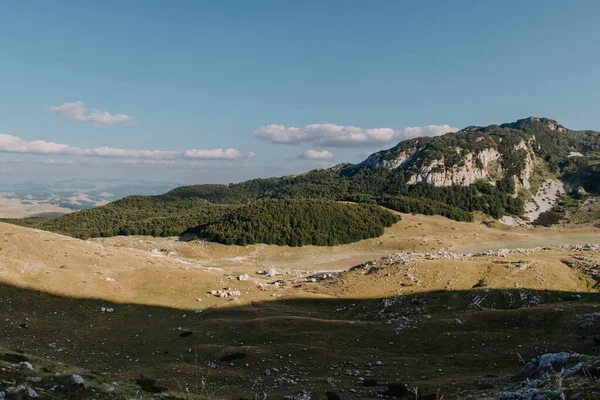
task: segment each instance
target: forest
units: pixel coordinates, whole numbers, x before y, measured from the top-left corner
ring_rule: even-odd
[[[257,201],[235,209],[216,220],[189,230],[201,237],[224,244],[245,245],[259,243],[295,246],[311,245],[322,246],[332,246],[349,243],[382,235],[385,229],[399,220],[399,217],[373,204],[352,204],[310,199],[293,199],[277,200],[270,199]]]
[[[100,207],[80,211],[53,218],[41,218],[4,221],[64,234],[82,239],[123,235],[178,236],[191,229],[213,240],[224,243],[262,243],[285,244],[293,246],[308,244],[325,245],[329,243],[339,244],[379,235],[393,222],[393,214],[381,209],[378,205],[400,212],[442,216],[459,221],[472,221],[472,211],[480,211],[499,219],[505,213],[521,214],[524,200],[512,196],[512,181],[502,181],[495,186],[483,181],[471,186],[437,187],[426,184],[406,185],[404,174],[366,168],[348,175],[332,170],[315,170],[301,175],[266,179],[258,179],[231,185],[197,185],[181,187],[159,196],[131,196]],[[358,205],[343,204],[339,201],[358,203]],[[303,229],[294,231],[295,222]]]
[[[6,219],[1,221],[55,232],[83,239],[124,235],[146,235],[160,237],[176,236],[193,232],[204,238],[221,243],[243,245],[257,243],[297,246],[308,245],[328,246],[349,243],[383,234],[385,228],[398,221],[399,217],[375,204],[352,204],[320,199],[275,199],[259,200],[244,204],[214,204],[195,198],[176,200],[165,200],[154,197],[132,196],[101,207],[68,214],[55,218],[44,218]]]

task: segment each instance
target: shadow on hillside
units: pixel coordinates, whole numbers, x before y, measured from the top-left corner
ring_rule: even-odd
[[[131,380],[143,376],[158,378],[160,385],[179,392],[192,391],[204,378],[206,387],[218,394],[215,398],[250,397],[263,392],[278,396],[297,393],[307,389],[323,394],[332,387],[325,379],[333,378],[339,391],[367,389],[358,385],[355,370],[363,376],[369,371],[373,390],[385,390],[387,383],[400,381],[422,388],[421,393],[439,390],[452,396],[460,388],[475,389],[495,384],[518,371],[520,358],[527,359],[543,353],[570,350],[588,354],[599,353],[593,338],[600,327],[600,294],[521,290],[478,290],[458,292],[433,292],[388,299],[275,300],[244,305],[224,299],[225,307],[204,310],[200,312],[134,304],[115,304],[101,300],[68,298],[2,284],[0,288],[0,347],[51,359],[84,368],[115,379]]]

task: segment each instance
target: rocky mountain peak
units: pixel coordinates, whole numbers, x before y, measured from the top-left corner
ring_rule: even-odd
[[[546,130],[562,132],[566,132],[568,128],[566,128],[560,124],[555,120],[543,117],[538,117],[533,116],[518,120],[515,122],[506,124],[502,124],[501,127],[505,127],[527,131],[532,130]]]
[[[568,161],[568,154],[586,154],[600,145],[597,133],[592,131],[574,131],[566,128],[553,119],[532,116],[509,123],[485,126],[468,126],[460,131],[433,137],[423,137],[403,141],[392,148],[374,153],[360,164],[343,166],[342,170],[350,173],[361,168],[385,169],[403,173],[408,184],[427,183],[436,186],[469,186],[482,179],[493,184],[501,180],[509,179],[515,183],[516,191],[521,188],[528,189],[536,170],[546,169],[557,172],[557,165]]]

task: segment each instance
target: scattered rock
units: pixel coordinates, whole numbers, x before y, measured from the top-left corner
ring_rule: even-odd
[[[312,396],[309,392],[305,391],[303,391],[303,392],[295,396],[284,396],[284,400],[312,400]]]
[[[74,374],[69,376],[66,382],[66,384],[69,388],[77,390],[87,389],[87,385],[84,380],[82,376],[77,374]]]
[[[581,314],[576,316],[574,322],[571,324],[578,328],[600,328],[600,313],[589,313],[587,314]]]
[[[231,290],[227,289],[229,290],[211,290],[211,295],[217,296],[221,298],[227,298],[241,295],[241,291],[237,290]]]
[[[32,364],[30,362],[26,361],[24,361],[14,364],[12,364],[8,367],[11,369],[23,369],[32,370],[34,369]]]
[[[17,400],[21,400],[39,397],[37,393],[34,389],[28,387],[22,386],[12,387],[6,388],[4,392],[6,399]]]

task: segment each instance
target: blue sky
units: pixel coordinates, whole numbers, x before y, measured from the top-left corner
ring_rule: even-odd
[[[508,122],[531,115],[552,117],[571,129],[600,129],[600,73],[599,28],[600,2],[544,0],[516,1],[208,1],[38,1],[0,2],[0,135],[0,183],[40,179],[123,177],[169,180],[183,183],[234,182],[255,177],[286,175],[345,161],[358,162],[371,152],[388,147],[407,137],[438,134],[466,126]]]

